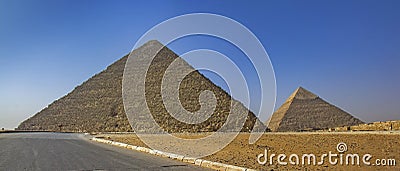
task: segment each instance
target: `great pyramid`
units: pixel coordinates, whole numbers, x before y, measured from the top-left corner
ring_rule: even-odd
[[[55,101],[47,107],[30,118],[21,123],[17,129],[22,130],[38,130],[74,132],[86,132],[95,131],[95,132],[133,131],[126,116],[122,99],[122,81],[124,69],[128,56],[124,57],[112,64],[105,70],[89,79],[65,96]],[[210,118],[199,124],[188,124],[181,122],[170,115],[165,108],[160,94],[161,88],[162,75],[169,65],[174,59],[179,58],[175,53],[157,41],[150,41],[132,52],[133,54],[137,53],[146,54],[153,50],[154,47],[161,46],[162,48],[154,59],[146,76],[146,100],[153,117],[162,128],[168,132],[205,132],[216,131],[223,125],[226,120],[230,110],[231,102],[247,113],[247,118],[241,131],[247,132],[251,131],[255,122],[260,122],[256,116],[239,102],[233,99],[223,90],[197,71],[193,72],[186,76],[180,85],[179,90],[179,95],[182,106],[188,111],[194,112],[200,109],[199,98],[200,93],[205,90],[211,91],[215,94],[217,101],[216,108]],[[185,62],[181,63],[186,67],[192,67]],[[143,109],[136,109],[140,111]]]
[[[276,131],[280,132],[289,131],[298,131],[310,129],[320,129],[331,128],[341,126],[349,126],[353,125],[362,124],[363,122],[348,113],[337,107],[328,103],[316,95],[305,89],[300,86],[285,102],[277,111],[276,110],[266,124],[271,131]]]

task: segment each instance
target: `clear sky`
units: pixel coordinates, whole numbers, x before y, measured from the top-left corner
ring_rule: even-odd
[[[277,106],[281,105],[284,101],[298,86],[302,86],[365,121],[389,120],[400,119],[399,89],[400,83],[399,75],[400,71],[400,0],[376,0],[294,1],[279,0],[273,1],[154,1],[148,0],[139,2],[135,1],[68,0],[0,0],[0,127],[14,128],[22,121],[39,111],[115,61],[129,52],[140,36],[153,26],[169,18],[188,13],[199,12],[215,13],[229,17],[245,25],[256,35],[267,50],[275,70],[277,82]],[[200,38],[195,41],[172,44],[171,49],[181,55],[188,49],[196,48],[208,39]],[[210,43],[209,48],[218,43]]]

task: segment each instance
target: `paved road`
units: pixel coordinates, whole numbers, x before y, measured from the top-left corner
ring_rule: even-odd
[[[0,170],[49,170],[53,171],[60,170],[145,170],[206,170],[202,168],[184,163],[143,153],[94,142],[88,140],[88,138],[81,134],[53,133],[0,133]]]

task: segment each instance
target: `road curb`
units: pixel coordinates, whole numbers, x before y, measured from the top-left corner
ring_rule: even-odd
[[[197,158],[187,157],[178,154],[174,154],[157,150],[154,150],[149,148],[131,145],[123,143],[110,140],[106,140],[101,138],[92,137],[90,140],[98,142],[112,145],[129,149],[137,151],[143,152],[162,157],[169,158],[180,161],[186,163],[193,164],[201,167],[208,168],[221,171],[255,171],[257,170],[237,166],[225,164],[224,163],[214,162]]]

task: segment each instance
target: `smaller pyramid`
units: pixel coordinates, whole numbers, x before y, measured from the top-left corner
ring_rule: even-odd
[[[274,113],[266,124],[273,131],[283,132],[288,131],[299,131],[307,129],[322,129],[335,127],[342,126],[348,126],[360,124],[365,123],[360,120],[354,117],[350,114],[335,106],[325,101],[318,96],[307,90],[301,87],[295,90],[295,91],[285,102],[278,110],[274,112]]]

